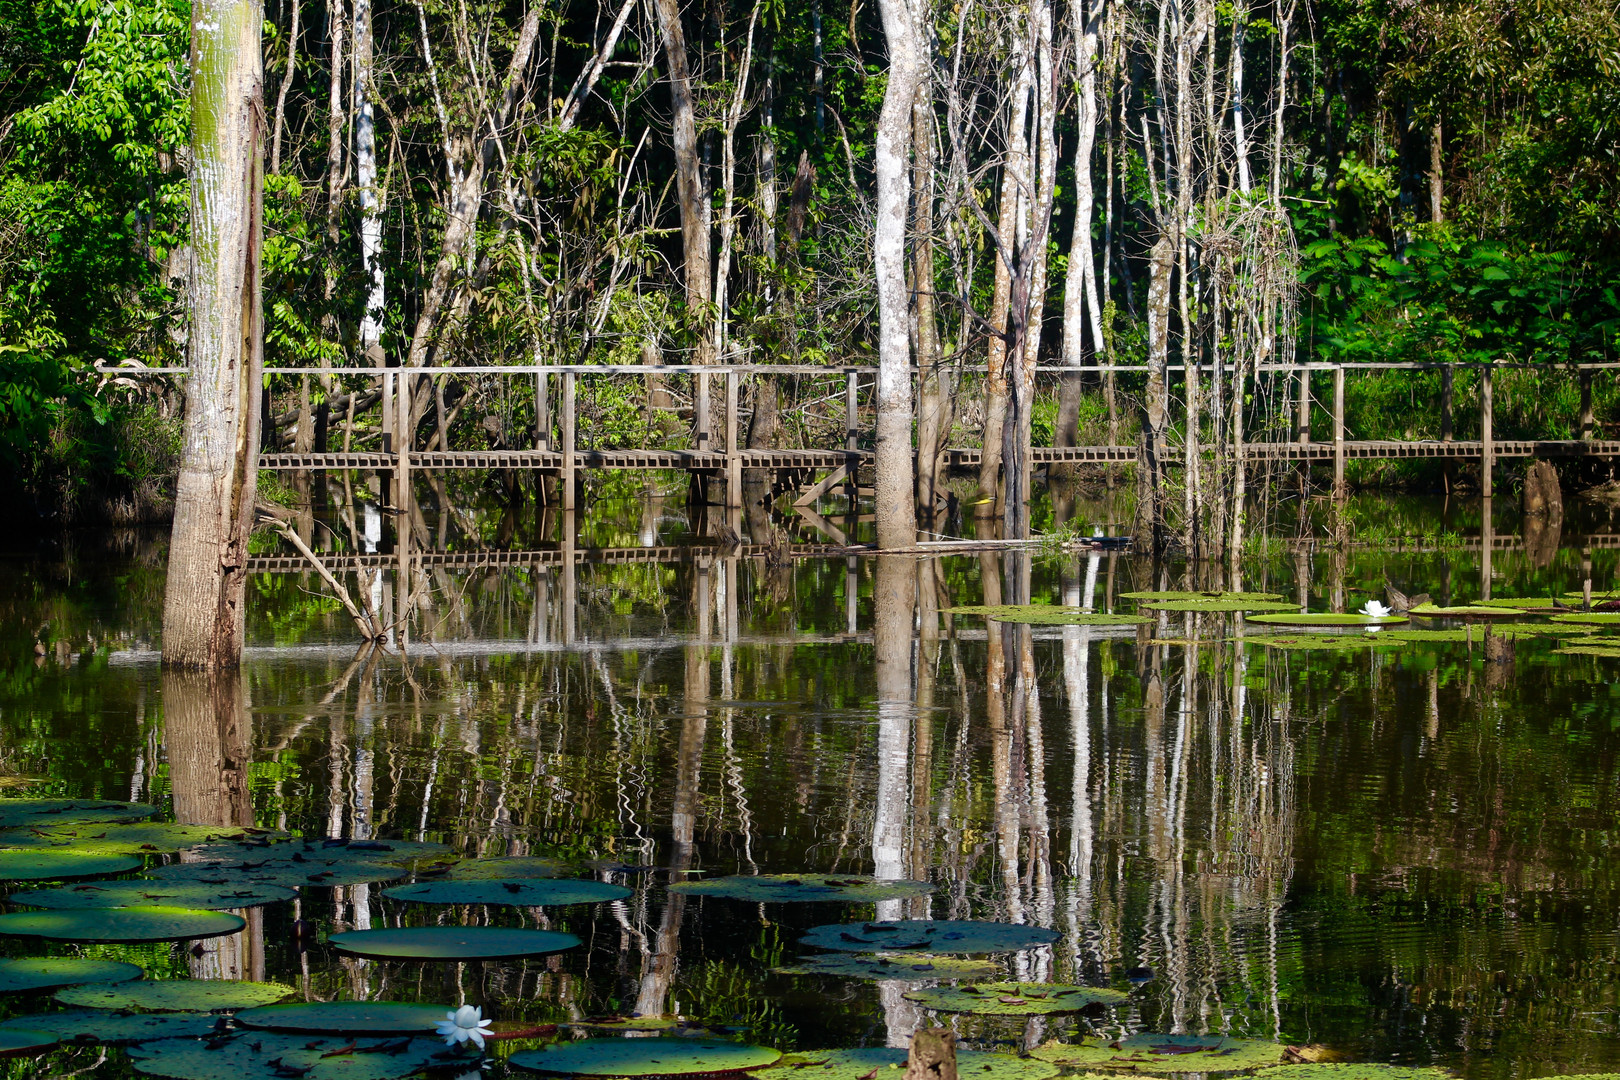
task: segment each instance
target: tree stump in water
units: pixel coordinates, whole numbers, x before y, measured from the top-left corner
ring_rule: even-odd
[[[1527,470],[1522,493],[1522,511],[1527,516],[1544,516],[1548,521],[1562,519],[1563,507],[1560,482],[1556,470],[1549,461],[1535,459]]]
[[[956,1053],[956,1037],[952,1029],[940,1027],[919,1029],[912,1037],[904,1080],[957,1080]]]

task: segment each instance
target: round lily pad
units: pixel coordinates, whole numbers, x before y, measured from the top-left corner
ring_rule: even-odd
[[[502,857],[465,859],[442,868],[443,876],[453,880],[507,880],[562,877],[577,873],[578,867],[562,859],[542,856],[506,856]],[[430,873],[418,868],[418,880],[429,880]]]
[[[510,1063],[521,1068],[556,1074],[622,1077],[664,1076],[734,1072],[761,1068],[777,1061],[782,1056],[774,1049],[718,1040],[678,1038],[592,1038],[554,1044],[543,1049],[513,1054]]]
[[[1250,640],[1269,649],[1293,651],[1351,651],[1368,649],[1381,645],[1388,645],[1394,640],[1390,636],[1397,631],[1351,634],[1286,634],[1268,635]]]
[[[1121,598],[1141,601],[1158,602],[1162,601],[1215,602],[1262,602],[1281,601],[1285,595],[1271,592],[1203,592],[1181,591],[1133,591],[1119,594]]]
[[[1610,611],[1600,612],[1562,612],[1551,616],[1552,621],[1562,623],[1609,624],[1620,624],[1620,612]]]
[[[1263,612],[1283,612],[1297,610],[1298,604],[1265,600],[1222,599],[1203,600],[1146,600],[1139,603],[1142,608],[1157,611],[1202,613]]]
[[[60,1040],[56,1034],[50,1031],[22,1028],[0,1029],[0,1057],[14,1057],[31,1056],[43,1053],[56,1046]]]
[[[1059,938],[1058,932],[1029,925],[983,921],[901,920],[896,921],[822,925],[810,929],[799,941],[808,946],[848,952],[897,952],[903,950],[946,953],[993,953],[1018,951],[1052,943]]]
[[[528,907],[557,906],[595,903],[621,899],[632,894],[624,887],[589,880],[549,879],[493,880],[431,881],[393,887],[384,891],[382,895],[396,900],[433,904],[486,904]]]
[[[1513,618],[1524,614],[1524,610],[1494,605],[1468,605],[1443,607],[1432,604],[1422,604],[1409,609],[1408,614],[1424,618]]]
[[[1557,655],[1570,655],[1591,656],[1601,658],[1620,658],[1620,647],[1614,646],[1572,645],[1554,650]]]
[[[817,901],[872,902],[923,896],[935,891],[928,882],[902,879],[879,879],[863,876],[809,874],[797,875],[776,874],[772,875],[730,876],[671,884],[669,891],[693,895],[722,897],[752,902],[813,902]]]
[[[906,993],[905,997],[935,1011],[1000,1016],[1027,1016],[1078,1011],[1092,1004],[1115,1004],[1130,1000],[1128,994],[1114,989],[1059,984],[997,982],[947,987],[934,987]]]
[[[140,867],[142,861],[139,856],[118,854],[89,854],[67,851],[24,849],[0,849],[0,880],[60,880],[116,874]]]
[[[976,605],[945,609],[948,614],[982,616],[1000,621],[1036,625],[1067,625],[1112,626],[1135,625],[1151,622],[1151,618],[1145,616],[1112,614],[1087,611],[1079,608],[1044,605]]]
[[[206,842],[247,835],[247,830],[237,827],[226,828],[165,823],[85,823],[45,828],[34,827],[9,829],[0,833],[0,846],[26,848],[65,848],[84,853],[162,854],[171,853]]]
[[[1523,611],[1534,611],[1555,609],[1560,602],[1552,598],[1509,598],[1505,597],[1474,601],[1477,605],[1489,607],[1498,607],[1516,609]]]
[[[363,856],[304,854],[294,851],[273,856],[260,852],[239,861],[197,861],[179,862],[149,869],[145,876],[166,881],[189,882],[216,886],[224,890],[240,890],[255,886],[300,887],[342,886],[391,881],[407,875],[408,867]]]
[[[1449,629],[1393,630],[1379,632],[1375,637],[1398,642],[1472,642],[1476,644],[1482,643],[1487,627]],[[1588,632],[1587,628],[1575,625],[1561,625],[1549,623],[1510,623],[1489,626],[1489,633],[1500,638],[1528,638],[1540,636],[1574,635]],[[1620,646],[1620,638],[1615,638],[1616,644]]]
[[[110,822],[142,820],[156,814],[157,808],[149,804],[90,799],[0,799],[0,828],[25,827],[48,828],[55,825],[80,822]]]
[[[801,1051],[786,1055],[776,1064],[755,1074],[763,1080],[788,1080],[791,1076],[810,1080],[900,1080],[904,1075],[909,1053],[903,1048],[869,1047],[841,1050]],[[1048,1080],[1060,1072],[1058,1066],[1032,1058],[1021,1058],[1008,1054],[958,1049],[956,1055],[958,1077],[981,1078],[985,1080]]]
[[[163,1039],[128,1048],[134,1067],[143,1073],[180,1080],[258,1080],[275,1077],[297,1077],[303,1080],[388,1080],[408,1076],[425,1068],[477,1069],[481,1055],[468,1049],[447,1047],[441,1039],[433,1038],[284,1035],[254,1031],[213,1039]]]
[[[1088,1069],[1117,1069],[1158,1073],[1226,1072],[1244,1071],[1280,1063],[1285,1049],[1281,1044],[1263,1040],[1241,1039],[1218,1035],[1199,1036],[1138,1033],[1122,1040],[1087,1039],[1079,1043],[1050,1043],[1032,1051],[1032,1056],[1067,1068]]]
[[[329,939],[331,945],[344,953],[384,960],[452,961],[515,958],[553,953],[578,947],[582,942],[575,935],[550,931],[485,927],[433,926],[427,927],[360,930],[333,934]]]
[[[792,975],[821,975],[875,980],[922,981],[965,979],[991,979],[1003,974],[999,965],[988,961],[922,954],[892,954],[835,953],[803,957],[791,965],[773,969],[775,974]]]
[[[153,1039],[206,1036],[221,1031],[227,1022],[224,1017],[203,1013],[131,1013],[111,1010],[85,1009],[17,1017],[0,1023],[0,1030],[15,1028],[33,1028],[53,1032],[61,1041],[91,1044],[109,1044],[138,1042]]]
[[[0,915],[0,936],[23,936],[84,943],[121,943],[186,940],[215,937],[238,932],[246,923],[241,917],[223,912],[171,907],[152,906],[72,911],[19,912]]]
[[[296,890],[275,885],[250,884],[237,887],[182,881],[127,880],[118,881],[88,882],[73,886],[23,891],[11,894],[8,899],[14,903],[55,910],[72,910],[154,905],[214,910],[244,909],[296,898]]]
[[[1405,616],[1369,616],[1353,613],[1273,613],[1244,616],[1247,622],[1277,625],[1323,626],[1353,626],[1366,627],[1395,625],[1409,622]]]
[[[280,983],[227,980],[173,979],[135,982],[112,986],[76,986],[61,990],[54,997],[63,1004],[80,1007],[158,1012],[201,1012],[230,1011],[264,1005],[283,1000],[295,992],[294,988]]]
[[[366,1001],[340,1001],[272,1005],[249,1009],[235,1015],[237,1022],[245,1026],[275,1031],[368,1036],[429,1033],[455,1009],[441,1005],[410,1003]]]
[[[609,1016],[591,1017],[578,1021],[570,1021],[568,1026],[595,1030],[633,1032],[667,1031],[690,1027],[690,1022],[680,1017],[669,1015],[648,1015],[646,1016]]]
[[[1310,1063],[1293,1065],[1281,1065],[1259,1070],[1251,1075],[1269,1080],[1452,1080],[1454,1074],[1444,1068],[1401,1066],[1378,1063]]]
[[[47,957],[0,960],[0,993],[14,993],[88,984],[104,984],[119,983],[141,978],[144,973],[140,966],[131,963],[70,958]]]

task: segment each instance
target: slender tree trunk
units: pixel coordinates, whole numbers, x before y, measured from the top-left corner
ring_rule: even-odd
[[[741,62],[735,77],[735,91],[726,113],[722,136],[722,170],[723,204],[719,226],[719,243],[713,295],[714,307],[713,351],[717,362],[726,357],[728,329],[727,304],[733,242],[736,234],[736,133],[746,108],[748,85],[751,74],[754,34],[760,12],[760,3],[756,0],[751,14]]]
[[[373,66],[372,0],[354,0],[352,104],[355,171],[359,199],[361,272],[366,283],[364,305],[360,323],[358,344],[362,357],[374,366],[383,367],[386,361],[381,341],[385,294],[385,284],[382,263],[382,212],[377,180],[374,111],[375,92]]]
[[[672,139],[683,240],[683,270],[688,320],[695,326],[703,326],[712,297],[711,288],[712,279],[709,227],[696,128],[695,109],[686,43],[677,0],[654,0],[670,80],[672,117]],[[698,332],[694,362],[701,364],[715,363],[710,336]]]
[[[1442,122],[1437,118],[1432,125],[1429,142],[1430,164],[1428,177],[1431,221],[1438,224],[1444,221],[1443,196],[1444,192],[1443,171],[1443,133]]]
[[[1167,375],[1171,281],[1175,258],[1175,242],[1169,235],[1162,235],[1150,252],[1150,271],[1147,313],[1148,374],[1145,407],[1145,437],[1148,469],[1144,484],[1148,503],[1139,509],[1139,517],[1145,513],[1154,553],[1162,551],[1165,522],[1165,460],[1167,455],[1168,391]]]
[[[935,279],[934,196],[934,119],[932,97],[925,86],[913,106],[913,146],[912,179],[914,209],[914,244],[912,254],[912,290],[915,298],[916,348],[919,392],[917,450],[917,500],[925,520],[932,520],[937,497],[939,455],[950,424],[950,404],[946,393],[934,291]]]
[[[1099,118],[1096,93],[1099,31],[1106,0],[1087,0],[1072,6],[1077,53],[1076,60],[1078,88],[1077,144],[1075,154],[1075,210],[1069,260],[1064,286],[1063,339],[1064,365],[1078,370],[1085,360],[1085,329],[1090,328],[1093,355],[1100,355],[1102,348],[1101,309],[1099,304],[1095,261],[1092,249],[1092,221],[1095,201],[1092,179],[1092,161]],[[1082,376],[1077,372],[1065,374],[1054,438],[1056,446],[1074,446],[1077,438],[1076,426],[1081,395]]]
[[[270,173],[279,175],[280,169],[282,136],[284,128],[286,99],[295,74],[299,34],[302,0],[289,0],[290,12],[290,24],[287,47],[288,51],[285,71],[277,97],[272,136]]]
[[[925,79],[925,56],[918,15],[908,0],[878,0],[889,53],[889,77],[875,137],[876,214],[874,256],[879,315],[879,368],[877,380],[876,463],[876,521],[878,548],[909,546],[916,541],[914,465],[912,441],[913,401],[910,367],[910,316],[906,283],[906,228],[910,194],[907,154],[910,148],[913,106]]]
[[[262,358],[260,275],[264,103],[261,46],[263,11],[260,0],[196,0],[192,10],[192,165],[190,207],[192,265],[187,280],[189,307],[187,401],[164,607],[163,660],[169,667],[226,668],[239,664],[243,645],[246,563],[256,492]]]
[[[1233,22],[1230,70],[1232,107],[1232,118],[1239,189],[1243,195],[1248,195],[1252,189],[1248,139],[1245,129],[1244,104],[1244,47],[1248,9],[1244,0],[1235,0],[1232,14]]]

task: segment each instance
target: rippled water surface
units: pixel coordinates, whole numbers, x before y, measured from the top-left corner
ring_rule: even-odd
[[[1521,639],[1505,661],[1466,641],[1347,651],[1276,651],[1231,616],[1169,616],[1141,629],[1003,626],[941,610],[998,598],[1026,572],[1034,600],[1135,610],[1120,592],[1184,584],[1183,571],[1109,553],[969,554],[881,559],[694,551],[659,561],[603,561],[590,552],[689,540],[690,524],[654,505],[601,506],[572,539],[580,564],[441,565],[419,558],[403,587],[396,564],[366,585],[383,616],[411,606],[405,649],[356,650],[354,627],[310,573],[257,573],[250,586],[251,653],[238,685],[201,689],[157,667],[164,537],[87,534],[16,546],[0,564],[0,774],[38,781],[5,791],[158,801],[167,816],[212,822],[248,812],[257,824],[321,835],[441,840],[466,855],[549,853],[633,890],[624,902],[549,911],[427,909],[380,898],[378,888],[306,889],[297,903],[269,907],[247,936],[197,949],[92,947],[89,955],[135,958],[155,973],[273,977],[310,995],[478,1003],[489,1017],[553,1022],[609,1013],[672,1011],[785,1048],[902,1044],[926,1017],[891,984],[771,973],[803,952],[801,932],[818,923],[894,917],[1007,919],[1055,928],[1061,941],[1002,961],[1020,977],[1098,983],[1131,992],[1131,1003],[1078,1022],[1104,1030],[1226,1032],[1325,1045],[1358,1059],[1451,1066],[1472,1077],[1529,1077],[1620,1068],[1620,895],[1616,895],[1620,660],[1556,653],[1556,638]],[[1615,552],[1597,542],[1523,551],[1513,523],[1482,566],[1477,508],[1429,544],[1265,549],[1245,563],[1243,585],[1341,611],[1383,595],[1384,579],[1452,601],[1615,587]],[[343,959],[324,943],[330,930],[461,917],[574,931],[585,947],[526,964],[383,964]],[[932,897],[878,905],[770,905],[670,896],[670,877],[811,870],[927,879]],[[427,519],[427,547],[556,549],[556,523],[464,513],[450,529]],[[1075,1022],[957,1021],[973,1045],[1013,1049],[1072,1031]],[[98,1052],[72,1051],[16,1076],[90,1068]],[[129,1067],[113,1052],[95,1074],[121,1076]]]

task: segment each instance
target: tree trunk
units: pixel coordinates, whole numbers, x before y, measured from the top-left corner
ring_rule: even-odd
[[[1432,126],[1429,143],[1430,156],[1429,187],[1431,221],[1438,224],[1444,221],[1443,198],[1443,130],[1441,121],[1437,118]]]
[[[1096,84],[1099,30],[1105,0],[1088,0],[1073,5],[1074,33],[1078,43],[1076,61],[1078,81],[1078,137],[1075,155],[1075,209],[1069,261],[1064,288],[1063,343],[1064,365],[1077,369],[1084,365],[1086,327],[1091,329],[1093,355],[1100,355],[1102,348],[1101,311],[1098,300],[1095,260],[1092,249],[1092,220],[1095,203],[1091,169],[1098,119]],[[1076,442],[1076,428],[1081,392],[1081,376],[1077,373],[1065,374],[1054,438],[1056,446],[1073,446]]]
[[[261,51],[262,5],[258,0],[196,0],[192,24],[192,166],[190,208],[192,264],[187,283],[189,306],[187,401],[165,599],[163,634],[163,662],[171,667],[224,668],[239,665],[243,643],[246,561],[256,493],[262,359],[260,276],[264,99]]]
[[[912,111],[925,76],[922,36],[917,16],[908,0],[878,0],[890,59],[889,78],[875,136],[876,212],[874,258],[879,314],[879,359],[875,455],[877,538],[879,548],[907,547],[916,541],[916,523],[912,434],[913,409],[910,364],[910,320],[906,281],[906,230],[910,183],[906,158],[911,142]]]
[[[913,147],[912,180],[914,207],[914,245],[912,255],[912,290],[915,298],[916,350],[919,395],[917,433],[917,501],[924,518],[931,521],[938,496],[938,460],[950,423],[950,404],[945,382],[934,292],[935,249],[934,232],[934,118],[931,96],[925,86],[913,106]]]
[[[289,0],[290,12],[290,25],[288,37],[286,69],[278,92],[275,110],[272,139],[270,170],[272,174],[280,174],[281,144],[284,127],[286,99],[295,74],[302,0]]]
[[[372,0],[354,0],[353,41],[352,109],[356,182],[359,193],[361,270],[365,283],[365,300],[359,329],[358,344],[363,359],[377,367],[384,366],[386,359],[380,341],[385,300],[384,275],[382,264],[382,213],[377,181],[374,111]]]
[[[711,269],[709,223],[698,150],[693,93],[683,26],[677,0],[654,0],[669,73],[672,115],[672,139],[683,240],[683,269],[688,321],[695,327],[705,326],[707,309],[711,301]],[[703,365],[715,362],[711,339],[700,330],[696,337],[695,362]]]
[[[1175,243],[1169,235],[1162,235],[1150,252],[1150,273],[1147,312],[1148,377],[1146,393],[1144,433],[1148,463],[1148,474],[1145,480],[1149,503],[1145,508],[1154,553],[1162,551],[1165,522],[1165,459],[1167,455],[1168,389],[1167,373],[1171,280],[1175,257]]]

